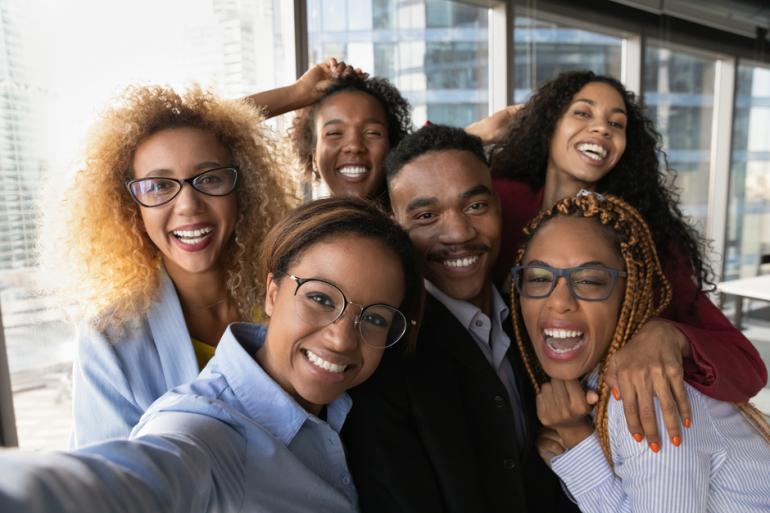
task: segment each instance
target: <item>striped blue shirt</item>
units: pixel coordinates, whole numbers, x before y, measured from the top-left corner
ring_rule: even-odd
[[[770,512],[770,445],[752,428],[733,404],[715,400],[686,385],[692,412],[692,427],[683,430],[681,447],[675,447],[664,435],[661,451],[655,454],[646,443],[633,441],[628,429],[621,401],[610,400],[608,407],[608,426],[614,469],[607,463],[596,433],[552,460],[552,469],[562,479],[584,513],[661,512],[691,513],[700,512],[749,513]],[[660,406],[656,403],[659,433],[665,433]],[[595,373],[589,377],[589,382],[596,383]]]

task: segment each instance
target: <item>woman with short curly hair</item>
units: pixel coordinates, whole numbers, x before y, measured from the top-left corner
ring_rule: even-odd
[[[322,178],[334,196],[351,196],[387,202],[384,174],[382,166],[385,156],[412,129],[409,103],[392,84],[382,78],[371,78],[350,72],[336,79],[316,102],[299,112],[290,131],[290,138],[306,177]]]
[[[131,87],[100,118],[89,135],[82,164],[60,195],[60,200],[48,206],[43,234],[42,261],[59,272],[59,287],[79,304],[78,353],[74,369],[73,405],[75,417],[72,444],[76,446],[111,437],[128,435],[147,407],[168,389],[194,379],[208,359],[228,323],[256,318],[265,293],[255,257],[263,236],[287,211],[290,203],[278,150],[262,126],[259,112],[244,102],[221,100],[195,87],[183,94],[161,87]]]
[[[573,196],[581,189],[613,194],[635,207],[648,223],[667,278],[672,283],[672,302],[661,315],[646,322],[627,346],[614,357],[607,374],[616,394],[623,396],[629,416],[629,429],[638,442],[646,433],[651,449],[659,447],[652,397],[657,396],[664,411],[672,412],[665,421],[672,440],[679,437],[678,420],[673,413],[678,405],[686,428],[689,421],[682,376],[682,365],[688,382],[707,395],[723,401],[744,402],[761,389],[767,379],[767,373],[757,352],[750,343],[711,302],[701,289],[710,283],[710,271],[703,255],[704,243],[681,212],[676,192],[672,191],[660,136],[631,93],[617,80],[587,71],[566,72],[543,85],[515,115],[506,134],[492,150],[492,163],[496,190],[501,198],[503,214],[503,246],[499,260],[497,278],[501,279],[509,270],[522,239],[522,228],[543,208],[548,208],[562,198]],[[647,387],[637,387],[632,383],[647,383]],[[651,369],[658,371],[643,375]]]

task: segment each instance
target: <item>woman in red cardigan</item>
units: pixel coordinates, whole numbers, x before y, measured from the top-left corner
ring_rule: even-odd
[[[504,242],[495,278],[504,282],[522,238],[522,227],[542,209],[583,189],[619,196],[639,210],[650,226],[666,274],[673,287],[673,300],[661,317],[648,322],[625,349],[616,355],[608,380],[616,396],[622,396],[632,436],[640,442],[645,434],[652,450],[660,447],[651,394],[658,397],[666,415],[665,426],[672,440],[682,441],[675,410],[679,410],[685,428],[691,423],[680,377],[683,368],[686,381],[702,392],[721,401],[744,402],[757,393],[767,381],[767,371],[755,348],[703,293],[713,287],[712,272],[703,257],[704,242],[684,218],[668,170],[659,135],[630,92],[617,80],[585,71],[564,73],[541,87],[518,112],[491,154],[496,189],[502,200]]]

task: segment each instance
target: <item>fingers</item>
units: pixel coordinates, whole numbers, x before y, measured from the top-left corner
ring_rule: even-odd
[[[654,403],[654,396],[650,389],[651,387],[647,383],[643,383],[637,388],[636,393],[638,406],[639,418],[642,426],[643,432],[650,448],[654,452],[658,452],[661,448],[657,422],[657,418]]]
[[[685,428],[690,428],[691,426],[692,413],[685,387],[683,376],[681,373],[679,379],[673,379],[669,374],[669,379],[671,390],[673,393],[677,408],[683,424]],[[679,368],[680,374],[681,372],[681,368]]]
[[[667,380],[660,378],[654,383],[655,393],[658,399],[667,433],[673,445],[679,446],[681,442],[681,438],[679,416],[677,405]]]
[[[637,442],[641,442],[644,438],[644,430],[640,420],[635,389],[632,382],[627,378],[619,379],[618,387],[620,391],[619,395],[623,402],[623,408],[628,428],[631,435]]]

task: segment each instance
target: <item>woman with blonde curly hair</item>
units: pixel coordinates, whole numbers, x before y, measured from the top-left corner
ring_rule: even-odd
[[[195,87],[183,94],[161,87],[131,87],[116,104],[105,111],[90,133],[83,163],[56,203],[46,212],[48,220],[43,233],[43,261],[59,270],[60,287],[77,301],[80,312],[73,392],[74,426],[72,444],[76,446],[112,437],[126,437],[149,405],[169,389],[194,379],[214,352],[214,347],[230,322],[255,319],[264,295],[262,278],[258,273],[255,255],[265,233],[288,211],[289,199],[275,145],[266,134],[258,111],[244,102],[221,100]]]

